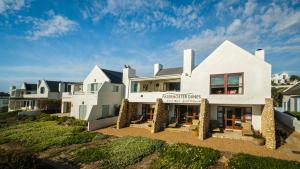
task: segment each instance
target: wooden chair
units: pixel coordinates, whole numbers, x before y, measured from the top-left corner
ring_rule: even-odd
[[[140,117],[140,118],[136,120],[131,121],[132,124],[137,124],[142,122],[144,117],[143,115],[141,116]]]

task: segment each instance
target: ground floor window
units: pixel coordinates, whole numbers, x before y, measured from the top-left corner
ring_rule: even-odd
[[[192,121],[196,119],[199,119],[199,105],[175,105],[175,114],[176,120],[178,123],[191,124],[192,124]]]
[[[222,127],[232,129],[241,129],[242,127],[242,123],[245,122],[252,122],[252,108],[250,107],[232,107],[218,106],[217,109],[217,119],[219,127]]]

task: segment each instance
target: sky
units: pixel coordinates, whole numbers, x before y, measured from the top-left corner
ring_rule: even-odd
[[[86,0],[0,0],[0,91],[7,91],[10,85],[20,86],[23,81],[35,83],[41,79],[68,81],[82,81],[92,68],[96,65],[108,69],[121,71],[125,64],[137,69],[137,74],[145,76],[153,74],[153,64],[160,63],[165,67],[178,67],[182,65],[183,49],[190,48],[194,49],[196,54],[196,60],[198,64],[225,40],[229,40],[252,53],[259,48],[265,49],[266,55],[266,61],[272,64],[272,73],[285,72],[300,75],[300,0],[264,1],[215,0],[193,1],[171,0]]]

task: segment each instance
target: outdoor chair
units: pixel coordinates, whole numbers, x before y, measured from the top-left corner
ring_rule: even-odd
[[[172,117],[168,126],[170,128],[176,128],[178,124],[175,117],[173,117],[173,119]]]
[[[190,131],[197,129],[198,125],[199,127],[200,120],[194,120],[196,119],[192,120],[192,124],[189,129],[190,129]]]
[[[212,132],[222,132],[223,131],[221,127],[220,129],[220,127],[217,120],[211,120],[210,123],[210,128]]]
[[[141,116],[140,117],[140,118],[136,120],[131,121],[132,124],[138,124],[142,122],[144,117],[143,115]]]
[[[254,133],[253,132],[251,124],[252,123],[244,122],[242,124],[242,135],[245,136],[253,136]]]

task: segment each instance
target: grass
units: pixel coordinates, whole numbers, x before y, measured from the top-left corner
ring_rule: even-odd
[[[45,121],[43,122],[31,122],[19,124],[0,129],[0,143],[13,142],[18,142],[22,143],[26,147],[27,147],[35,151],[41,151],[46,149],[51,146],[64,146],[74,144],[78,144],[88,142],[92,140],[97,134],[93,132],[89,132],[85,131],[83,126],[68,126],[58,125],[56,121]]]
[[[219,157],[219,152],[215,150],[208,148],[199,147],[188,144],[187,144],[177,143],[179,144],[175,144],[164,147],[160,152],[159,158],[155,160],[151,163],[151,169],[165,169],[170,168],[177,169],[181,169],[185,168],[190,169],[207,168],[211,165],[214,164]]]
[[[269,157],[261,157],[244,154],[238,154],[236,155],[230,159],[229,163],[229,167],[233,169],[259,169],[263,168],[274,169],[300,169],[300,162],[281,160]]]
[[[82,149],[75,151],[76,160],[82,163],[88,163],[98,161],[100,162],[101,168],[123,168],[131,164],[133,164],[139,161],[144,157],[151,154],[164,145],[164,142],[160,140],[156,140],[140,137],[122,137],[124,138],[119,138],[112,141],[103,143],[96,147]]]

